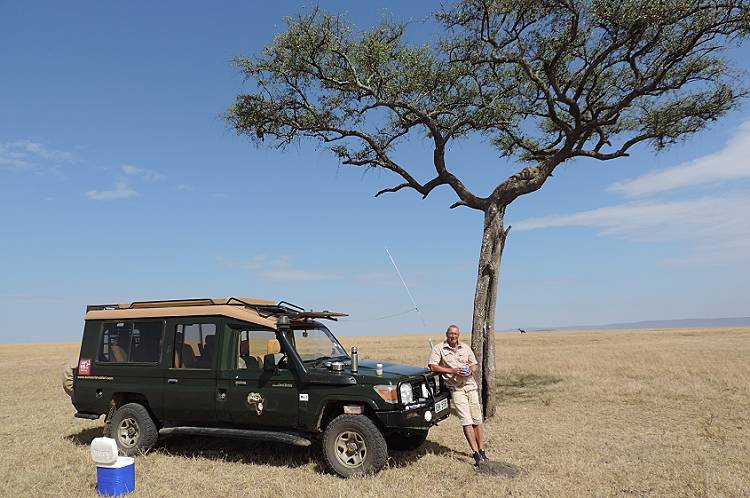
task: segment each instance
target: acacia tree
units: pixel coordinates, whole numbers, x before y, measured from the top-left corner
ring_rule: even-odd
[[[627,156],[630,148],[644,141],[659,150],[689,136],[738,105],[744,93],[724,53],[726,44],[742,42],[750,30],[750,10],[746,0],[463,0],[435,15],[445,35],[434,45],[411,46],[404,40],[405,25],[387,20],[368,31],[356,32],[339,17],[318,11],[288,20],[287,28],[259,55],[234,59],[253,89],[238,97],[225,116],[233,128],[257,142],[281,148],[306,137],[326,145],[344,165],[388,170],[401,180],[375,196],[411,188],[425,198],[437,187],[448,186],[458,198],[451,208],[462,206],[482,211],[484,219],[472,323],[472,346],[478,358],[485,415],[492,416],[495,410],[495,357],[494,326],[501,257],[510,226],[504,224],[506,209],[516,198],[540,189],[560,164],[581,157],[607,161]],[[454,174],[455,164],[449,166],[445,152],[451,142],[473,135],[482,135],[496,148],[501,160],[518,165],[483,194],[473,192]],[[432,174],[426,175],[413,164],[402,164],[393,153],[408,139],[422,139],[432,154]]]

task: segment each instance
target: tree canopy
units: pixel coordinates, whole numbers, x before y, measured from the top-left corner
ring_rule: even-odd
[[[558,164],[578,156],[606,160],[626,156],[633,145],[643,141],[661,149],[699,130],[737,105],[745,92],[723,55],[725,45],[748,35],[750,16],[746,1],[628,0],[623,1],[467,0],[435,15],[447,33],[437,46],[409,46],[405,41],[403,24],[386,20],[367,32],[357,33],[340,17],[319,12],[288,19],[288,27],[258,56],[235,58],[236,65],[257,86],[253,92],[239,96],[226,115],[233,128],[258,140],[273,139],[273,146],[283,147],[304,136],[326,143],[344,165],[385,168],[401,177],[402,182],[375,195],[410,188],[426,197],[436,186],[447,185],[458,195],[456,204],[484,210],[489,202],[508,203],[520,195],[539,189]],[[501,156],[515,158],[524,168],[497,185],[486,198],[473,194],[450,170],[444,158],[447,142],[476,132],[489,138]],[[410,165],[397,163],[391,152],[413,131],[429,138],[434,154],[435,176],[420,181],[410,173]]]
[[[505,208],[520,196],[539,190],[559,165],[579,157],[607,161],[627,156],[633,146],[645,142],[658,150],[689,137],[736,107],[747,93],[726,55],[726,46],[743,42],[750,32],[750,0],[460,0],[434,15],[442,34],[436,43],[414,46],[406,42],[404,23],[386,20],[367,31],[354,31],[341,17],[314,10],[310,14],[288,19],[287,29],[278,35],[261,54],[236,58],[235,62],[253,88],[238,97],[225,115],[232,128],[258,142],[282,148],[300,139],[311,139],[328,147],[345,166],[385,169],[397,175],[397,183],[375,195],[411,189],[426,197],[438,186],[448,186],[458,197],[451,207],[466,206],[485,213],[472,324],[472,346],[479,359],[485,415],[494,414],[494,323],[500,260],[509,228],[504,228]],[[517,164],[511,174],[500,174],[484,195],[470,191],[445,158],[450,141],[473,135],[483,136],[495,149],[499,157]],[[416,165],[399,162],[393,154],[403,142],[418,137],[430,150],[434,169],[427,178],[418,178]]]

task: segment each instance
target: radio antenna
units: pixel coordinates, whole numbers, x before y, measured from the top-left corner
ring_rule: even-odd
[[[414,310],[416,310],[420,317],[421,322],[424,328],[426,328],[426,324],[422,314],[417,305],[403,277],[395,261],[387,247],[385,247],[385,251],[387,252],[388,256],[396,271],[407,293],[414,307]]]

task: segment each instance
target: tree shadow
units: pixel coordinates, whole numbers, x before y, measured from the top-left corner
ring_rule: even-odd
[[[499,401],[508,401],[525,402],[542,400],[544,403],[543,395],[553,386],[563,381],[563,378],[554,375],[523,372],[510,372],[505,375],[496,377],[496,394]]]

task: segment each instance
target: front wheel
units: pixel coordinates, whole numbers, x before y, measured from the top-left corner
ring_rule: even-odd
[[[387,447],[385,439],[380,431],[370,419],[363,415],[343,414],[333,419],[326,428],[323,435],[323,452],[326,463],[330,470],[342,477],[348,478],[355,475],[374,474],[381,470],[387,461]]]
[[[428,430],[405,430],[403,431],[395,431],[388,434],[387,439],[388,448],[393,450],[402,451],[406,451],[415,450],[421,446],[425,441],[428,434]]]
[[[110,434],[115,440],[119,449],[127,456],[134,456],[142,453],[146,453],[156,443],[158,436],[158,430],[149,413],[143,405],[136,403],[129,403],[120,407],[114,414],[111,421],[110,430]]]

